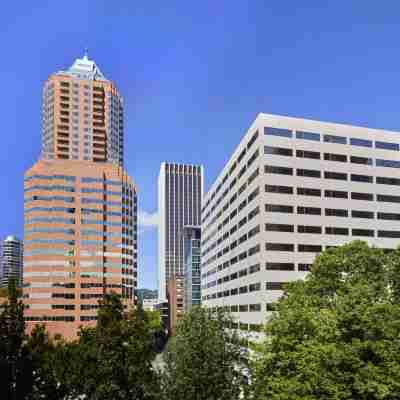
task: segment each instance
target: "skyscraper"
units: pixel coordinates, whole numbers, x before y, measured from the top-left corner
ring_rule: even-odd
[[[122,99],[114,85],[102,75],[96,64],[85,56],[75,61],[71,68],[50,76],[44,86],[43,105],[43,131],[42,158],[25,173],[24,192],[25,215],[24,284],[24,300],[27,306],[26,315],[28,326],[44,321],[51,333],[60,333],[69,338],[74,337],[78,326],[95,323],[99,299],[107,292],[114,291],[121,294],[125,308],[134,303],[134,289],[137,284],[137,191],[136,186],[123,168],[123,114]]]
[[[10,279],[14,279],[18,287],[22,285],[23,251],[23,245],[22,241],[18,239],[14,236],[8,236],[3,242],[1,248],[1,257],[0,262],[1,272],[1,276],[0,287],[7,287]]]
[[[203,190],[203,167],[201,166],[172,163],[161,163],[158,185],[159,217],[159,290],[158,294],[160,300],[165,300],[166,296],[166,284],[171,277],[184,274],[183,227],[186,225],[200,225],[201,219],[201,205]]]

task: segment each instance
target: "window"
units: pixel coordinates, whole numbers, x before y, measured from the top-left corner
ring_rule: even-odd
[[[301,252],[307,252],[318,253],[322,251],[322,246],[320,245],[315,245],[299,244],[298,247],[298,251]]]
[[[257,187],[248,197],[248,203],[249,203],[258,196],[259,192],[259,187]]]
[[[293,150],[288,148],[276,147],[268,146],[264,146],[264,154],[276,155],[283,156],[293,156]]]
[[[249,274],[255,273],[260,271],[260,264],[256,264],[249,267]]]
[[[289,213],[293,213],[293,206],[285,205],[267,204],[265,206],[265,211],[268,212]]]
[[[296,134],[296,138],[299,139],[316,141],[320,141],[320,134],[316,133],[307,132],[301,131],[297,131]]]
[[[366,165],[373,165],[373,163],[372,158],[361,157],[355,156],[351,156],[350,158],[350,162],[352,163]]]
[[[320,178],[321,177],[321,173],[319,170],[303,169],[297,169],[297,176],[308,177],[316,178]]]
[[[312,226],[302,225],[298,225],[298,230],[297,228],[298,233],[318,234],[321,234],[322,232],[322,228],[319,226]]]
[[[396,168],[400,168],[400,161],[386,160],[380,159],[376,159],[376,166],[383,167]]]
[[[298,195],[311,196],[320,197],[321,195],[321,191],[320,189],[308,188],[302,188],[298,187],[297,189],[297,193]]]
[[[373,201],[374,199],[374,195],[369,193],[363,193],[355,192],[351,192],[351,199],[356,200]]]
[[[326,171],[324,173],[324,178],[326,179],[343,180],[347,181],[347,173],[343,173]]]
[[[261,310],[261,304],[250,304],[249,307],[249,311],[252,312],[260,312]]]
[[[323,138],[324,138],[324,142],[340,144],[347,144],[347,138],[345,137],[333,135],[324,135]]]
[[[267,262],[266,265],[266,270],[283,271],[294,271],[295,268],[294,263],[290,263],[272,262]]]
[[[389,213],[379,212],[377,213],[377,217],[378,219],[387,220],[392,220],[399,221],[400,219],[400,214],[396,213]]]
[[[249,287],[249,292],[257,291],[261,290],[261,283],[253,283],[255,284],[250,284]]]
[[[321,208],[313,207],[308,207],[298,206],[297,209],[297,213],[300,214],[317,215],[321,215]]]
[[[400,203],[400,196],[388,195],[382,195],[378,194],[377,197],[377,201],[380,202],[381,202]]]
[[[265,229],[266,231],[283,232],[294,232],[294,227],[293,225],[281,224],[275,224],[267,223],[269,224],[265,224]]]
[[[399,145],[400,144],[387,142],[375,141],[375,148],[380,149],[390,150],[399,151]]]
[[[356,210],[352,210],[351,215],[354,218],[358,218],[373,219],[374,217],[374,212],[370,211],[364,211]]]
[[[254,246],[248,250],[248,255],[249,257],[259,252],[260,250],[260,245],[255,245],[257,246]]]
[[[248,221],[249,221],[257,215],[258,215],[260,210],[258,205],[256,208],[251,211],[248,215]]]
[[[316,159],[320,159],[320,154],[319,152],[303,150],[296,150],[296,157],[301,158]]]
[[[278,136],[289,138],[292,138],[292,131],[287,129],[278,128],[268,127],[264,127],[264,133],[265,135]]]
[[[382,230],[378,230],[378,237],[391,238],[400,238],[400,231],[392,231]]]
[[[386,177],[376,177],[376,183],[379,184],[384,184],[389,185],[400,186],[400,178]]]
[[[294,250],[294,246],[293,244],[277,243],[266,243],[265,247],[267,251],[280,251],[293,252]]]
[[[244,294],[248,292],[248,288],[247,286],[243,286],[239,288],[239,294]]]
[[[290,194],[293,194],[293,188],[288,186],[270,185],[265,185],[265,192],[270,193]]]
[[[298,271],[310,271],[310,270],[312,266],[312,264],[298,264]]]
[[[373,230],[363,229],[352,229],[352,235],[355,236],[372,237],[374,237],[374,232]]]
[[[266,290],[283,290],[286,283],[287,282],[266,282]]]
[[[344,191],[329,190],[325,190],[325,197],[330,198],[336,198],[347,199],[348,197],[348,193]]]
[[[347,235],[349,234],[349,230],[348,228],[338,227],[327,227],[325,228],[325,232],[326,234],[335,235]]]
[[[334,209],[326,208],[325,211],[325,216],[345,217],[348,217],[348,210],[344,209]]]
[[[373,176],[366,175],[352,174],[351,175],[351,181],[357,182],[372,183],[373,183]]]
[[[330,153],[324,153],[324,160],[326,161],[343,162],[347,162],[347,157],[346,155]]]
[[[372,141],[370,140],[355,138],[350,138],[350,144],[354,146],[367,147],[372,147]]]
[[[273,166],[265,165],[264,169],[265,173],[272,174],[291,175],[293,175],[293,168],[285,167]]]
[[[259,134],[259,133],[257,130],[255,133],[249,141],[247,145],[247,149],[249,149],[256,140],[258,138]],[[230,175],[236,166],[236,162],[233,167],[232,165],[232,167],[230,171]]]

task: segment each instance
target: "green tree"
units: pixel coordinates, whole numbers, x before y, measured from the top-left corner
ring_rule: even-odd
[[[229,400],[238,399],[240,394],[246,393],[247,385],[247,349],[241,346],[241,342],[235,332],[225,328],[231,323],[230,318],[222,312],[212,313],[208,310],[197,307],[185,315],[178,323],[176,336],[170,339],[164,358],[165,364],[161,374],[164,399],[185,400]]]
[[[64,354],[57,356],[68,363],[68,371],[60,367],[59,372],[69,388],[71,398],[85,395],[87,399],[105,400],[111,399],[148,400],[157,398],[158,391],[157,378],[152,368],[152,361],[155,355],[154,351],[152,331],[146,315],[142,310],[133,310],[125,315],[120,297],[116,294],[106,294],[100,305],[98,316],[98,322],[96,328],[81,328],[79,340],[64,347]]]
[[[281,400],[318,400],[322,399],[349,400],[392,400],[400,398],[400,250],[385,254],[382,250],[370,247],[364,242],[357,241],[324,252],[317,257],[310,272],[305,281],[294,282],[288,285],[274,315],[267,325],[266,331],[267,335],[260,358],[256,361],[253,373],[254,395],[256,399]]]

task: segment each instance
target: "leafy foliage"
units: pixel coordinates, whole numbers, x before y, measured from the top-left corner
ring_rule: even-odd
[[[241,346],[240,341],[236,334],[226,329],[230,321],[229,317],[222,312],[212,313],[202,308],[194,308],[181,319],[178,324],[176,336],[171,339],[164,356],[165,366],[162,375],[163,390],[165,399],[184,400],[188,399],[199,400],[227,400],[238,399],[240,394],[245,392],[247,388],[246,368],[247,364],[247,350]]]
[[[337,399],[388,400],[399,399],[400,393],[400,249],[388,254],[359,241],[334,249],[330,249],[318,256],[306,280],[289,284],[284,297],[279,302],[276,313],[267,325],[267,338],[263,346],[263,354],[256,363],[254,373],[254,394],[256,399],[302,400]]]

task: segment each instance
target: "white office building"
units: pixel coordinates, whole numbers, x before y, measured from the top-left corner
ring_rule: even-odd
[[[167,283],[171,277],[185,275],[185,270],[184,249],[183,230],[184,226],[196,226],[200,225],[201,215],[201,204],[203,193],[203,167],[199,165],[193,165],[173,163],[162,163],[160,169],[158,185],[159,218],[158,237],[158,244],[159,248],[158,255],[159,259],[158,278],[158,295],[161,302],[166,300],[166,289]]]
[[[226,307],[237,317],[238,327],[244,330],[257,331],[265,321],[274,303],[282,294],[282,285],[286,282],[304,278],[316,255],[324,249],[358,239],[381,248],[392,249],[400,245],[400,132],[395,132],[265,114],[259,114],[203,200],[202,219],[202,303],[210,307]]]

